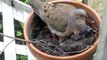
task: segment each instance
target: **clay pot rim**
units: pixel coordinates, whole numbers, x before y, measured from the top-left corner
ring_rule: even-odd
[[[63,59],[76,58],[81,57],[83,55],[88,53],[95,48],[98,44],[99,37],[95,42],[90,48],[83,52],[75,55],[67,56],[56,56],[50,55],[39,50],[40,49],[35,48],[35,46],[31,43],[27,43],[31,48],[35,50],[35,52],[40,54],[46,57],[55,58],[59,59]],[[85,7],[86,8],[87,8],[92,11],[92,14],[93,12],[101,23],[101,19],[97,13],[90,7],[84,4],[72,1],[66,0],[68,1],[63,0],[60,0],[56,1],[52,1],[48,3],[68,3],[73,2],[71,3],[79,4]],[[26,40],[29,40],[28,35],[26,32],[28,31],[26,29],[28,25],[26,24],[30,23],[27,21],[30,20],[29,18],[33,18],[32,17],[34,13],[34,11],[32,11],[28,17],[28,18],[26,22],[24,26],[24,36],[26,36]]]

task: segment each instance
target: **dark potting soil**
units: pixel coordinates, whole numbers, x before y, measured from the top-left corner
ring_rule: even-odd
[[[35,15],[33,22],[35,24],[33,29],[31,33],[32,38],[31,36],[31,38],[32,40],[37,42],[38,43],[33,43],[34,46],[43,52],[51,55],[58,56],[67,56],[77,54],[82,52],[86,50],[94,43],[96,39],[97,33],[98,32],[96,27],[94,23],[91,22],[94,22],[90,16],[89,19],[86,19],[86,24],[87,24],[84,28],[80,33],[79,35],[73,35],[66,37],[62,38],[57,36],[57,35],[51,33],[46,25],[39,17]]]

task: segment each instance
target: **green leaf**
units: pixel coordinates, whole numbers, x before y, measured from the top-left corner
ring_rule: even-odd
[[[27,4],[29,3],[29,0],[19,0]]]
[[[3,26],[1,22],[0,24],[0,30],[4,29],[3,28]]]
[[[27,56],[23,55],[16,54],[17,60],[28,60]]]
[[[29,0],[26,0],[25,3],[28,4],[29,2]]]
[[[16,31],[16,36],[22,36],[24,34],[20,31]]]
[[[24,24],[25,23],[20,22],[19,23],[20,25],[23,30]]]

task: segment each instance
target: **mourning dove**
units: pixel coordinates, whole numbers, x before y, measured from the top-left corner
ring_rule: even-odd
[[[79,33],[83,28],[85,24],[85,18],[83,17],[87,16],[86,13],[87,12],[83,9],[76,8],[76,7],[69,4],[63,3],[54,3],[54,4],[52,3],[42,2],[39,0],[30,0],[30,4],[31,6],[34,10],[37,15],[46,23],[48,27],[51,32],[52,33],[62,37],[65,36],[67,36],[73,33],[76,35],[76,34],[80,34]]]

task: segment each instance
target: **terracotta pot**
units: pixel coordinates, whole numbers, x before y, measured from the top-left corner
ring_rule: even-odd
[[[31,43],[27,43],[28,46],[32,54],[39,60],[89,60],[89,58],[93,56],[93,55],[96,51],[96,50],[98,43],[98,39],[96,39],[95,43],[88,49],[85,51],[81,53],[75,55],[69,56],[64,56],[66,57],[60,56],[55,56],[47,54],[39,50]],[[65,3],[73,5],[79,8],[82,8],[86,10],[88,14],[94,18],[96,26],[97,26],[98,30],[100,30],[100,28],[101,20],[99,16],[93,9],[88,6],[84,4],[75,2],[68,0],[67,1],[63,0],[60,0],[56,1],[52,1],[49,3]],[[27,20],[25,24],[24,25],[24,36],[26,40],[30,40],[29,37],[30,39],[29,34],[29,30],[32,28],[30,28],[33,21],[34,12],[31,12],[29,15]]]

